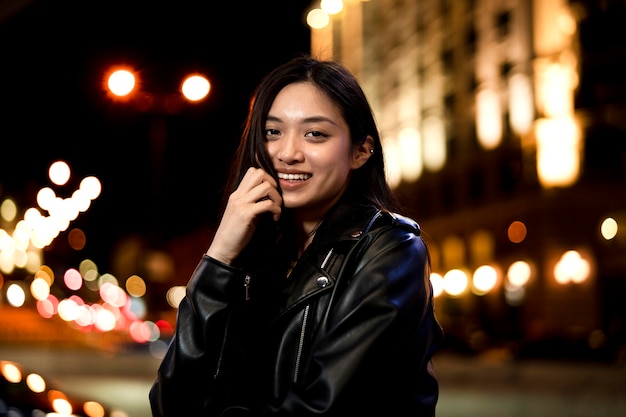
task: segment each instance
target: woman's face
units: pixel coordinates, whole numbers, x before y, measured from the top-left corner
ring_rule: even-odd
[[[347,187],[352,170],[361,167],[369,157],[370,144],[352,145],[349,128],[337,107],[323,92],[311,83],[299,82],[284,87],[276,97],[269,111],[265,128],[266,140],[266,148],[278,175],[285,207],[297,211],[301,218],[318,219],[338,200]]]

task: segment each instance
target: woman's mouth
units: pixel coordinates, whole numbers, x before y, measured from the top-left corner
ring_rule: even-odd
[[[303,181],[307,180],[312,177],[312,174],[300,173],[296,174],[290,173],[289,174],[285,173],[280,173],[280,171],[277,175],[279,179],[287,181]]]

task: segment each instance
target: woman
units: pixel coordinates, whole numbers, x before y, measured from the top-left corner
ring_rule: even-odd
[[[179,306],[176,331],[150,393],[153,416],[360,416],[434,416],[438,393],[438,386],[430,359],[443,334],[435,317],[429,275],[429,257],[417,223],[394,212],[398,206],[385,180],[382,146],[374,117],[364,94],[354,77],[339,64],[298,56],[267,75],[255,92],[236,158],[233,182],[216,235],[188,283],[186,296]]]

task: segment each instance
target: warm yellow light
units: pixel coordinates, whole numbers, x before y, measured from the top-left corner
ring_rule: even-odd
[[[65,416],[69,416],[72,414],[73,410],[71,403],[69,402],[67,398],[56,398],[51,401],[52,402],[52,406],[55,411],[61,415]]]
[[[50,287],[45,279],[41,278],[35,278],[32,282],[30,286],[30,290],[31,294],[36,300],[40,300],[45,299],[49,296],[50,292]]]
[[[543,80],[542,85],[541,97],[543,105],[543,109],[546,116],[555,117],[571,114],[574,106],[573,101],[573,90],[574,80],[573,69],[565,65],[554,63],[549,65],[541,75]]]
[[[54,202],[57,198],[56,193],[49,187],[44,187],[38,191],[37,196],[37,202],[40,208],[44,210],[49,211],[53,205]]]
[[[96,311],[95,316],[94,323],[97,329],[101,331],[106,332],[110,331],[114,329],[117,321],[114,313],[110,310],[102,308]]]
[[[577,28],[577,24],[575,19],[572,15],[568,7],[564,7],[557,18],[557,25],[560,30],[566,35],[570,36],[575,34]]]
[[[527,262],[523,261],[517,261],[511,264],[507,272],[507,278],[509,283],[516,287],[521,287],[527,284],[530,280],[532,271],[530,266]]]
[[[613,218],[610,217],[603,220],[601,224],[601,234],[605,240],[611,240],[617,235],[618,231],[618,225],[617,221]]]
[[[46,383],[43,377],[38,374],[32,373],[26,377],[26,383],[30,390],[36,393],[41,393],[45,391],[46,387]]]
[[[99,403],[94,401],[86,401],[83,406],[83,411],[84,409],[86,415],[90,417],[103,417],[106,415],[104,407]]]
[[[477,93],[476,98],[476,125],[478,140],[482,147],[488,150],[496,148],[500,144],[502,137],[502,110],[499,97],[496,91],[488,88],[484,88]]]
[[[186,289],[184,286],[174,286],[169,289],[166,294],[166,299],[169,305],[174,308],[178,308],[179,305],[185,295]]]
[[[543,187],[569,186],[577,181],[580,169],[580,131],[574,119],[566,116],[557,118],[541,119],[536,122],[535,129],[537,148],[537,172],[540,181]]]
[[[479,295],[483,295],[489,292],[494,289],[497,283],[498,279],[498,272],[493,266],[489,265],[482,265],[476,269],[472,277],[473,289],[474,292]]]
[[[329,25],[330,21],[330,17],[329,17],[328,13],[321,9],[317,8],[308,12],[306,19],[307,23],[311,28],[316,29],[320,29],[324,28]]]
[[[110,92],[117,96],[123,97],[129,94],[133,91],[136,82],[135,77],[133,73],[127,70],[115,70],[109,77],[107,81],[107,85]]]
[[[590,274],[590,265],[588,261],[582,257],[578,251],[570,250],[564,253],[554,267],[554,276],[556,281],[560,284],[565,284],[570,282],[575,283],[581,283],[587,280]]]
[[[398,137],[400,155],[402,177],[405,181],[409,182],[417,180],[420,176],[422,172],[422,158],[421,143],[419,133],[416,129],[408,127],[400,131]]]
[[[70,322],[74,320],[78,317],[80,312],[79,305],[72,299],[64,299],[59,302],[58,307],[58,315],[61,319],[65,321]]]
[[[512,75],[508,80],[509,88],[509,118],[512,130],[519,135],[523,135],[527,133],[531,130],[534,117],[534,110],[533,105],[534,101],[531,82],[529,77],[524,74],[517,73]]]
[[[386,137],[383,144],[385,151],[385,164],[387,180],[391,188],[395,188],[402,182],[402,160],[400,147],[394,138]]]
[[[79,187],[82,191],[86,192],[86,195],[92,200],[96,198],[100,195],[102,189],[101,184],[98,178],[93,176],[89,176],[84,178],[81,182]]]
[[[70,168],[68,164],[64,161],[57,161],[52,163],[49,169],[49,177],[52,182],[57,185],[65,185],[69,179],[71,174]]]
[[[8,361],[0,361],[0,373],[8,382],[13,383],[17,383],[21,382],[22,378],[22,373],[19,367],[15,363]]]
[[[16,283],[12,283],[7,287],[6,296],[8,303],[14,307],[21,307],[24,303],[26,299],[26,295],[24,290],[20,285]]]
[[[447,153],[445,128],[443,118],[436,116],[429,116],[424,119],[422,123],[423,157],[423,161],[425,168],[432,172],[440,171],[445,164],[447,157]]]
[[[17,206],[14,201],[10,198],[5,198],[0,205],[0,217],[4,220],[8,222],[12,222],[16,218],[17,214]]]
[[[321,0],[320,4],[320,8],[330,15],[334,15],[340,13],[343,9],[343,1],[341,0]]]
[[[430,276],[430,281],[433,288],[433,295],[435,298],[440,296],[444,292],[443,277],[438,273],[431,273]]]
[[[50,267],[46,265],[44,265],[39,268],[39,270],[35,273],[34,277],[35,279],[40,278],[44,280],[48,285],[49,286],[51,286],[54,281],[54,273]]]
[[[125,287],[129,295],[136,297],[141,297],[145,295],[147,286],[144,280],[140,277],[136,275],[132,275],[126,280]]]
[[[188,100],[193,101],[199,101],[205,98],[208,94],[210,90],[210,84],[208,80],[204,77],[199,75],[189,76],[183,83],[182,88],[182,93]]]
[[[452,296],[459,296],[465,292],[468,286],[468,277],[466,273],[460,269],[452,269],[445,274],[443,279],[444,291],[448,294]]]

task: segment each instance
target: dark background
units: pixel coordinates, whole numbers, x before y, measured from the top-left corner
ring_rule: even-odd
[[[85,229],[88,244],[82,254],[107,265],[109,248],[122,237],[137,233],[148,237],[155,246],[202,228],[210,228],[216,217],[222,191],[245,118],[250,96],[263,75],[295,54],[309,52],[310,34],[304,19],[309,0],[283,0],[242,2],[218,1],[25,1],[12,0],[0,5],[0,101],[2,112],[0,123],[0,200],[8,196],[15,198],[21,211],[36,205],[36,193],[41,187],[50,186],[62,197],[69,197],[85,176],[95,175],[102,182],[102,193],[87,213],[81,214],[71,226]],[[188,104],[174,114],[160,109],[140,110],[128,104],[111,100],[103,88],[106,71],[117,63],[131,65],[140,75],[142,91],[162,98],[177,94],[183,75],[198,70],[210,77],[211,89],[208,99],[194,105]],[[57,159],[65,160],[72,168],[73,177],[65,187],[52,186],[47,177],[48,166]]]

